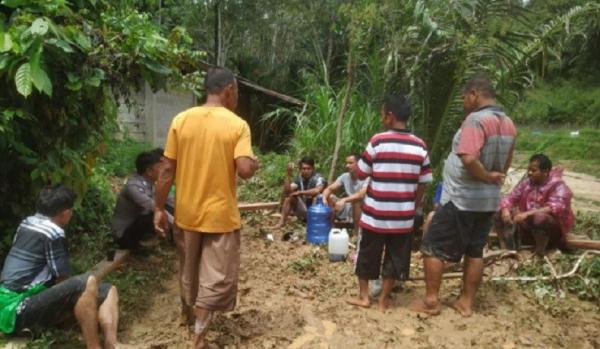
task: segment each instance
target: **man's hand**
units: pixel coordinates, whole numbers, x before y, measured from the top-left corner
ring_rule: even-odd
[[[346,201],[342,198],[337,201],[334,206],[335,211],[339,212],[340,211],[344,208]]]
[[[160,210],[156,209],[154,213],[154,225],[155,231],[160,237],[165,238],[166,238],[166,234],[169,228],[169,224],[167,214],[165,210]]]
[[[489,171],[491,172],[487,172],[486,178],[486,182],[490,184],[493,184],[502,185],[506,177],[506,176],[503,172]]]
[[[503,208],[501,212],[501,218],[503,222],[503,223],[508,225],[513,223],[512,220],[511,214],[509,209],[505,208]]]
[[[294,163],[291,162],[287,164],[286,171],[287,176],[291,177],[292,176],[293,176],[294,169],[295,167]]]
[[[521,212],[516,215],[515,215],[514,219],[515,223],[521,223],[525,221],[529,216],[530,215],[529,212]]]

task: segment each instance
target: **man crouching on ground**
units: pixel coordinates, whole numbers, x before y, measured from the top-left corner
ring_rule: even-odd
[[[303,157],[299,162],[299,175],[292,180],[292,176],[294,169],[294,163],[289,163],[286,168],[286,175],[284,180],[283,189],[282,206],[281,217],[279,221],[273,228],[282,228],[286,223],[288,217],[292,214],[303,220],[306,219],[308,209],[312,204],[315,197],[320,194],[327,185],[326,181],[319,173],[315,171],[315,163],[313,159],[309,157]]]
[[[107,283],[100,283],[94,276],[87,274],[70,277],[69,257],[66,246],[64,227],[68,224],[72,216],[75,194],[69,189],[61,185],[43,188],[39,195],[36,214],[25,219],[18,228],[11,248],[5,261],[0,280],[0,330],[6,334],[17,333],[28,330],[37,332],[41,329],[56,325],[74,316],[80,325],[87,348],[102,348],[98,332],[99,324],[104,334],[104,348],[117,348],[118,304],[117,288]]]

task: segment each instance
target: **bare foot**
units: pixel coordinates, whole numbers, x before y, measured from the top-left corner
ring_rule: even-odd
[[[385,313],[391,306],[391,299],[388,297],[384,298],[380,298],[378,302],[378,309],[383,313]]]
[[[364,299],[359,297],[355,298],[347,299],[346,301],[347,303],[352,305],[366,308],[370,307],[370,302],[369,298]]]
[[[409,304],[408,308],[413,311],[416,312],[424,313],[430,315],[439,315],[441,312],[441,308],[439,302],[437,302],[434,304],[427,304],[425,300],[421,299],[418,299]]]
[[[473,312],[470,306],[465,305],[466,302],[462,301],[460,297],[459,299],[449,305],[461,315],[461,316],[466,317],[470,317],[473,313]]]

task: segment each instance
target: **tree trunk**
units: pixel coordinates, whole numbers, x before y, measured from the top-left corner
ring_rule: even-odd
[[[222,48],[222,44],[221,37],[222,39],[221,31],[222,33],[221,12],[221,0],[216,0],[214,6],[215,25],[214,28],[214,64],[217,66],[222,66],[221,57]]]
[[[331,74],[331,69],[333,50],[333,40],[336,18],[335,12],[331,17],[331,21],[329,27],[328,36],[327,47],[326,58],[325,62],[327,71],[326,81],[329,81],[329,77]]]
[[[329,174],[328,179],[329,184],[333,183],[336,166],[338,160],[339,152],[341,145],[342,138],[343,120],[349,106],[350,99],[353,82],[353,77],[354,63],[353,50],[351,47],[348,54],[347,69],[347,81],[344,98],[341,107],[339,111],[337,123],[336,134],[336,140]]]

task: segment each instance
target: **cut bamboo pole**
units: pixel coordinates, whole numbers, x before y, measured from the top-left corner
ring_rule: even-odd
[[[567,240],[566,242],[566,246],[572,248],[584,249],[589,250],[600,250],[600,241],[596,240]]]
[[[277,209],[279,205],[279,202],[260,202],[256,203],[239,203],[237,208],[241,211],[251,211],[265,209]]]

